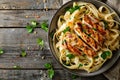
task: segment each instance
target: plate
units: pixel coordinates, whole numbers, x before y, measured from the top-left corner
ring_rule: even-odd
[[[74,74],[76,74],[80,76],[94,76],[102,73],[106,71],[111,67],[114,65],[114,64],[118,59],[120,55],[120,49],[116,51],[113,51],[113,55],[111,59],[107,60],[102,67],[98,70],[94,72],[90,73],[87,72],[83,70],[72,70],[65,67],[59,62],[59,59],[57,55],[56,54],[56,50],[53,46],[53,44],[52,39],[50,34],[55,31],[55,30],[57,27],[57,23],[59,16],[65,13],[65,9],[68,7],[71,7],[73,4],[73,2],[77,2],[78,1],[91,3],[97,7],[99,7],[103,5],[109,8],[109,9],[112,13],[113,11],[116,12],[114,10],[104,3],[96,0],[76,0],[68,2],[67,3],[62,6],[62,7],[58,9],[56,13],[54,15],[52,19],[49,27],[48,36],[48,40],[50,49],[53,56],[53,58],[54,56],[56,60],[60,65],[61,67],[62,65],[62,68]],[[115,21],[116,19],[119,23],[120,21],[118,14],[115,18]]]

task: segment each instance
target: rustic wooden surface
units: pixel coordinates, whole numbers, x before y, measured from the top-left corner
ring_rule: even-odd
[[[50,53],[47,41],[47,33],[41,29],[40,28],[36,28],[35,30],[36,31],[31,34],[26,31],[25,26],[31,20],[36,20],[41,23],[42,21],[46,21],[47,20],[49,24],[52,17],[56,11],[63,3],[63,1],[61,0],[0,0],[0,48],[4,48],[2,49],[6,51],[5,52],[4,54],[0,56],[0,80],[49,80],[46,70],[44,67],[44,64],[50,62],[53,64],[55,71],[55,76],[53,80],[72,80],[71,77],[71,73],[69,73],[63,70],[59,65],[53,58]],[[75,80],[107,80],[109,79],[105,78],[103,74],[101,74],[96,76],[90,77],[80,77],[77,79]],[[40,37],[45,41],[45,49],[42,51],[40,50],[38,45],[36,43],[36,39]],[[27,56],[25,57],[20,57],[20,54],[22,49],[26,50],[27,54]],[[17,70],[12,67],[14,66],[19,66],[21,67],[20,70]],[[45,59],[42,59],[42,56],[45,56]],[[46,10],[47,8],[47,12]]]

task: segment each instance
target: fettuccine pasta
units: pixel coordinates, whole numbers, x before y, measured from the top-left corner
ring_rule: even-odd
[[[84,2],[74,2],[73,5],[73,7],[68,8],[64,15],[60,15],[57,25],[59,27],[57,28],[55,34],[54,32],[53,43],[54,47],[57,49],[57,53],[59,57],[60,62],[66,67],[70,69],[77,69],[84,70],[88,72],[93,72],[99,69],[106,61],[112,57],[112,51],[115,50],[119,49],[119,42],[120,40],[118,39],[119,37],[119,27],[120,23],[115,20],[114,17],[116,14],[115,12],[111,12],[108,8],[104,6],[100,6],[99,8],[96,8],[93,4]]]

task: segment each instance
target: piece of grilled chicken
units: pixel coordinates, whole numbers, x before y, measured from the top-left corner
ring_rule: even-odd
[[[90,36],[94,34],[89,35],[85,33],[82,27],[83,26],[77,23],[74,28],[75,33],[79,36],[80,36],[83,41],[88,45],[94,49],[92,50],[98,51],[100,48],[99,44],[92,38]]]
[[[75,55],[82,55],[83,53],[89,56],[90,57],[91,57],[95,56],[96,52],[82,41],[76,34],[68,32],[67,31],[65,35],[65,39],[64,43],[67,49]]]

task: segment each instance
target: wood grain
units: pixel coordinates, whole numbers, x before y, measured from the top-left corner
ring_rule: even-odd
[[[0,70],[0,75],[1,73],[0,78],[2,80],[51,80],[51,79],[48,78],[47,70]],[[69,80],[73,80],[71,74],[67,72],[64,70],[55,70],[55,75],[53,79],[52,80]],[[74,80],[109,80],[105,78],[102,77],[105,77],[101,74],[102,75],[98,75],[93,77],[79,77],[76,79]]]
[[[52,17],[56,11],[57,10],[51,10],[47,11],[43,10],[0,10],[0,20],[1,24],[0,22],[0,27],[25,27],[28,22],[29,24],[31,20],[35,20],[39,22],[40,23],[44,21],[48,21],[49,24]]]
[[[23,69],[26,70],[24,69],[29,70],[33,70],[42,69],[40,70],[44,69],[43,70],[45,69],[44,64],[47,63],[52,63],[55,69],[60,70],[62,69],[60,65],[55,62],[53,58],[52,60],[52,57],[50,57],[46,56],[45,59],[41,59],[43,58],[39,55],[40,53],[39,51],[39,53],[35,55],[33,51],[33,54],[32,54],[31,57],[29,53],[26,53],[30,56],[28,57],[20,57],[19,55],[17,56],[6,57],[8,56],[4,57],[1,56],[0,59],[0,69],[8,69],[6,70],[10,69],[14,69],[14,66],[19,66],[22,71]],[[32,57],[32,56],[34,54],[35,57]]]
[[[30,49],[28,50],[39,50],[39,46],[36,41],[39,37],[40,38],[44,40],[45,48],[45,49],[49,49],[47,41],[47,33],[43,30],[40,28],[35,29],[33,33],[30,34],[30,32],[29,34],[25,28],[1,28],[0,31],[0,47],[6,50],[9,49],[10,50],[14,49],[13,50],[23,49],[27,50],[29,46]],[[37,33],[34,33],[35,32]]]
[[[52,9],[58,9],[62,4],[62,0],[11,0],[13,1],[9,0],[0,0],[0,9],[46,9],[44,8]]]

